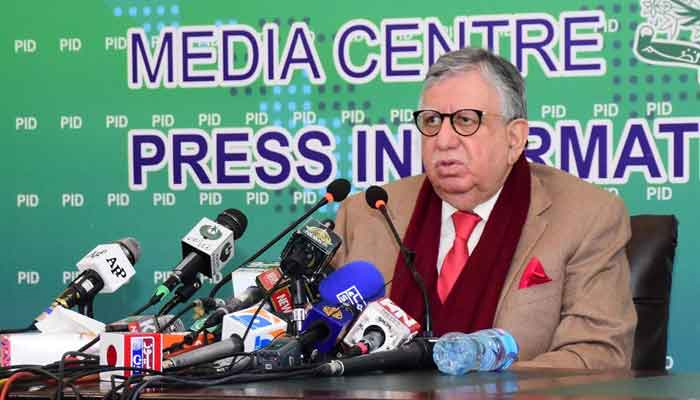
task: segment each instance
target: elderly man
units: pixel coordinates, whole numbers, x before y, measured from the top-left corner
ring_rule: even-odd
[[[512,333],[519,344],[521,365],[568,368],[629,368],[636,317],[629,286],[629,269],[624,248],[630,237],[629,217],[622,201],[614,195],[559,170],[525,161],[524,153],[528,132],[524,83],[517,69],[505,60],[482,49],[468,48],[442,55],[428,71],[415,120],[418,131],[422,134],[422,158],[426,174],[398,180],[385,186],[390,198],[388,209],[406,245],[416,252],[415,267],[426,283],[433,319],[433,329],[438,336],[450,331],[468,332],[493,327],[502,328]],[[368,207],[362,195],[346,199],[336,217],[336,230],[345,240],[334,261],[337,266],[356,259],[369,260],[379,267],[387,281],[392,280],[390,298],[416,319],[423,321],[424,307],[420,292],[407,269],[389,229],[379,213]]]

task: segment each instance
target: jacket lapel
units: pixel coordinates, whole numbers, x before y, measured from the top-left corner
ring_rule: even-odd
[[[498,306],[494,318],[494,322],[498,319],[502,304],[505,297],[513,290],[517,287],[515,281],[520,272],[527,264],[532,249],[543,233],[548,224],[548,218],[543,213],[551,204],[551,200],[546,190],[539,179],[535,176],[531,175],[532,186],[530,207],[528,211],[528,215],[515,253],[500,296]]]

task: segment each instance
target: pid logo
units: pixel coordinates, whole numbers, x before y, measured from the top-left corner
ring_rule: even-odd
[[[131,368],[148,369],[155,369],[155,359],[154,355],[155,351],[155,341],[153,337],[131,337]],[[142,371],[133,371],[134,375],[145,373]]]

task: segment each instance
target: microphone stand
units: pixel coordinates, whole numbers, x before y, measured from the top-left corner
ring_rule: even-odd
[[[411,273],[414,280],[419,287],[422,295],[425,309],[424,322],[425,329],[420,335],[424,337],[433,337],[431,311],[426,287],[424,282],[417,271],[414,264],[415,252],[404,245],[389,215],[385,204],[378,207],[387,222],[394,237],[400,248],[400,251],[404,259],[405,264]]]

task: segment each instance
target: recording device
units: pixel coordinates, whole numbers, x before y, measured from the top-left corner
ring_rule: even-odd
[[[360,373],[364,373],[377,370],[400,369],[413,369],[436,368],[432,356],[435,339],[417,338],[416,339],[393,350],[376,352],[369,354],[349,358],[333,360],[318,367],[314,370],[316,376],[340,376]]]
[[[369,187],[365,193],[365,200],[371,208],[379,210],[385,219],[400,249],[405,264],[411,273],[414,280],[418,286],[423,298],[425,313],[425,331],[422,336],[428,337],[432,337],[432,321],[428,296],[424,281],[417,271],[413,262],[415,253],[404,245],[388,213],[386,206],[388,202],[388,193],[381,187],[374,185]]]
[[[292,283],[293,303],[292,320],[293,318],[295,332],[300,332],[306,315],[305,309],[307,301],[305,282],[319,282],[329,271],[329,264],[333,256],[342,243],[342,239],[334,232],[316,220],[311,219],[301,228],[294,233],[281,253],[281,259],[280,268],[290,279]]]
[[[77,306],[82,307],[87,306],[91,309],[92,300],[97,293],[112,293],[128,282],[134,276],[135,272],[133,265],[137,262],[141,255],[140,244],[134,238],[128,237],[111,243],[99,245],[80,260],[76,265],[81,272],[59,296],[55,298],[49,307],[34,320],[41,321],[57,306],[61,306],[67,309]]]
[[[193,282],[199,272],[210,278],[217,273],[234,255],[234,241],[242,236],[247,226],[247,219],[243,213],[236,209],[228,209],[217,216],[216,222],[204,217],[181,239],[182,246],[183,260],[174,268],[173,272],[163,284],[158,286],[149,303],[155,304],[168,294],[180,283],[189,284]]]
[[[350,347],[344,356],[352,356],[370,353],[376,351],[385,351],[395,349],[412,339],[420,330],[420,324],[388,298],[383,298],[369,304],[362,313],[344,338],[343,343]]]

